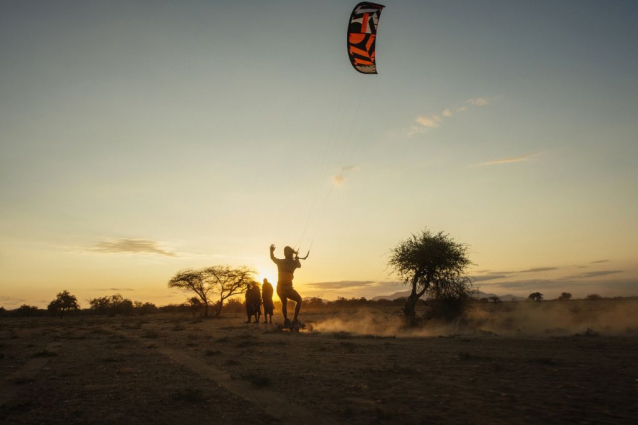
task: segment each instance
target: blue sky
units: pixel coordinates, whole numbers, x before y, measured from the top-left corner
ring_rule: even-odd
[[[488,1],[384,2],[377,43],[378,76],[361,75],[352,69],[346,55],[345,30],[353,3],[343,1],[59,2],[8,1],[0,5],[0,262],[0,284],[5,303],[41,303],[66,288],[87,298],[113,288],[133,290],[132,298],[176,303],[184,297],[167,290],[166,283],[178,269],[225,263],[250,265],[272,280],[276,272],[268,257],[267,245],[297,244],[305,232],[301,248],[314,250],[295,280],[303,295],[337,296],[374,295],[400,290],[386,268],[388,249],[424,227],[447,232],[472,247],[473,271],[484,291],[525,295],[543,287],[551,297],[568,288],[572,293],[637,294],[638,200],[633,193],[638,182],[636,21],[638,5],[630,1]]]

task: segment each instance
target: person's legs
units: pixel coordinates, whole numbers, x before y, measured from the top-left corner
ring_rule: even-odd
[[[282,313],[284,317],[284,323],[288,322],[287,311],[287,302],[288,296],[287,291],[288,287],[278,283],[277,288],[277,293],[281,301],[282,305]]]
[[[295,322],[298,320],[298,316],[301,308],[302,300],[301,296],[300,295],[296,290],[292,289],[289,294],[289,298],[296,302],[294,317],[293,321]]]

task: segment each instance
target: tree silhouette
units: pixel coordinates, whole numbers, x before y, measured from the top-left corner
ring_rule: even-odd
[[[571,293],[563,292],[558,298],[559,301],[568,301],[572,298],[572,294]]]
[[[65,290],[60,293],[58,293],[56,297],[48,306],[49,311],[55,314],[60,313],[60,317],[62,317],[66,311],[79,309],[79,305],[76,297],[72,295],[66,290]]]
[[[494,303],[501,303],[502,301],[499,296],[495,296],[497,295],[493,296],[490,296],[489,299],[490,300]]]
[[[168,283],[168,288],[177,288],[191,291],[195,293],[203,305],[203,314],[206,318],[208,315],[209,300],[208,293],[213,289],[206,279],[202,271],[192,270],[185,270],[177,273]]]
[[[413,288],[404,308],[404,313],[408,324],[415,325],[416,315],[415,307],[419,299],[427,292],[432,298],[449,300],[467,298],[470,294],[471,278],[466,275],[466,269],[471,263],[468,257],[468,247],[455,241],[448,235],[441,232],[434,234],[426,229],[419,234],[415,234],[406,240],[399,243],[393,250],[388,264],[402,280]]]
[[[39,310],[37,306],[32,306],[25,304],[23,304],[15,310],[14,309],[14,314],[19,317],[24,317],[35,316],[39,315],[40,310]]]
[[[600,295],[596,294],[589,294],[588,296],[587,294],[586,300],[593,301],[598,301],[602,300],[602,297]]]
[[[535,293],[531,293],[528,297],[528,300],[539,302],[543,300],[543,294],[539,292],[533,292]]]
[[[255,271],[245,266],[233,267],[225,266],[213,266],[198,270],[187,270],[178,272],[168,283],[168,287],[189,290],[195,293],[203,305],[203,315],[208,317],[209,307],[212,306],[215,316],[220,316],[224,302],[226,299],[235,295],[243,294],[250,285],[255,282],[253,277]],[[211,298],[211,294],[218,294],[218,302],[212,303]],[[190,305],[194,307],[191,297],[189,301]]]
[[[136,307],[141,307],[148,304],[155,306],[150,303],[138,303],[134,304],[131,300],[125,298],[120,294],[114,294],[116,295],[100,297],[89,299],[90,309],[99,314],[105,314],[116,315],[114,314],[130,315]]]
[[[250,286],[256,282],[253,276],[255,272],[254,270],[245,266],[235,267],[225,266],[214,266],[206,268],[202,270],[206,284],[219,296],[219,300],[213,304],[215,316],[220,316],[224,302],[226,299],[232,296],[245,293]]]

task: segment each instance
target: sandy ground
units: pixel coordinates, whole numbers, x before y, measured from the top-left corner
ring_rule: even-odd
[[[158,315],[142,317],[85,317],[0,319],[0,424],[65,424],[88,423],[104,424],[247,423],[303,423],[500,424],[550,423],[611,424],[633,423],[638,414],[638,334],[629,331],[613,335],[600,334],[557,336],[499,336],[485,332],[427,337],[404,337],[363,335],[334,331],[291,333],[278,331],[274,325],[244,324],[242,317],[226,317],[204,320],[188,316]],[[303,318],[317,323],[327,320],[328,313],[308,313]]]

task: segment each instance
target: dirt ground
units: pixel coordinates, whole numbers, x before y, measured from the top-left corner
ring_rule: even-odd
[[[330,312],[305,313],[304,317],[322,331],[294,333],[278,331],[274,325],[246,324],[241,316],[204,319],[178,315],[131,317],[0,318],[0,423],[5,424],[165,424],[190,423],[243,424],[257,423],[354,424],[388,423],[407,424],[523,424],[527,423],[630,424],[638,417],[638,334],[632,331],[610,334],[587,332],[575,335],[501,336],[486,331],[425,337],[378,336],[320,329]]]

